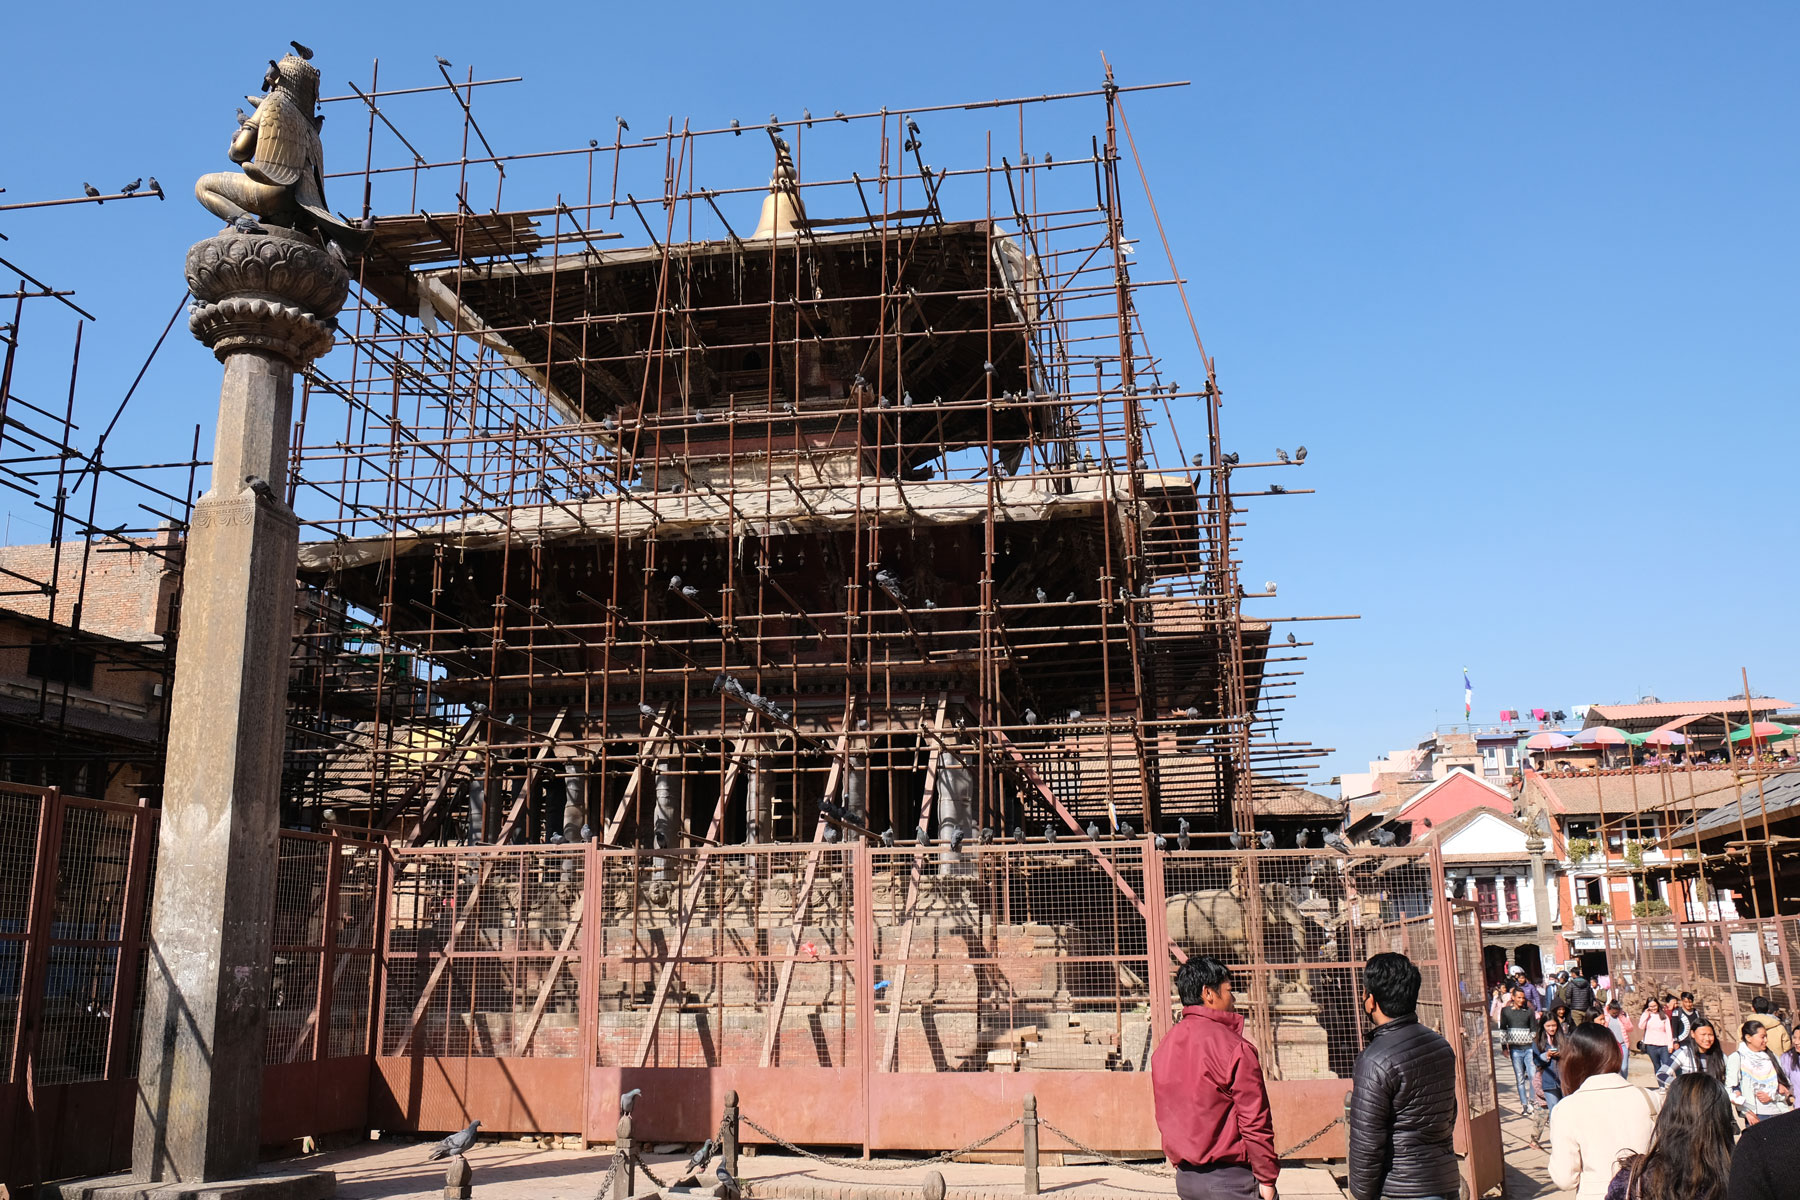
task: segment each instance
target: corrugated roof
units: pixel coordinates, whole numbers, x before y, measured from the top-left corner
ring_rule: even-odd
[[[1746,702],[1739,699],[1702,702],[1667,703],[1620,705],[1594,705],[1589,708],[1589,724],[1623,721],[1664,721],[1678,717],[1722,714],[1741,721],[1746,709]],[[1792,702],[1769,698],[1756,698],[1748,701],[1748,707],[1758,713],[1793,708]]]
[[[1695,808],[1703,811],[1735,798],[1734,773],[1728,765],[1709,767],[1592,771],[1569,775],[1544,774],[1532,770],[1526,775],[1539,794],[1546,797],[1552,813],[1587,815],[1605,812],[1609,817],[1668,808],[1678,813]]]
[[[1788,819],[1800,813],[1800,771],[1765,776],[1760,791],[1753,786],[1746,787],[1744,796],[1707,814],[1697,821],[1677,831],[1668,839],[1674,845],[1692,845],[1697,835],[1702,842],[1710,837],[1740,835],[1747,826],[1753,838],[1761,835],[1765,813],[1770,821]]]

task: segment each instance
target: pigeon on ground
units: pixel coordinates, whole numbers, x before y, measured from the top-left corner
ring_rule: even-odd
[[[630,1113],[641,1096],[641,1088],[634,1088],[620,1095],[619,1104],[619,1110],[622,1116]]]
[[[1276,846],[1276,841],[1272,832],[1268,830],[1263,830],[1259,836],[1259,843],[1264,850],[1273,850]]]
[[[686,1168],[689,1174],[695,1173],[702,1169],[715,1153],[717,1144],[709,1137],[700,1146],[689,1159]]]
[[[433,1147],[426,1161],[433,1161],[455,1156],[461,1156],[476,1142],[480,1120],[474,1120],[466,1128],[443,1139]]]

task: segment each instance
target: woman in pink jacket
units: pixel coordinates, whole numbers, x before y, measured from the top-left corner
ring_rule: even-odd
[[[1639,1025],[1642,1049],[1649,1059],[1659,1084],[1665,1082],[1665,1074],[1673,1052],[1673,1038],[1669,1019],[1658,1000],[1653,997],[1646,1001],[1640,1014]]]

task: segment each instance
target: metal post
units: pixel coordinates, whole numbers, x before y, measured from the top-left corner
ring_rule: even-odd
[[[1024,1172],[1024,1195],[1034,1196],[1039,1194],[1039,1150],[1037,1100],[1034,1094],[1026,1094],[1023,1104],[1022,1135]]]
[[[631,1116],[627,1114],[621,1116],[618,1122],[612,1168],[611,1194],[620,1197],[629,1197],[633,1194],[634,1166]]]
[[[722,1131],[721,1157],[728,1172],[734,1177],[738,1177],[739,1137],[739,1097],[737,1091],[729,1090],[725,1096]]]

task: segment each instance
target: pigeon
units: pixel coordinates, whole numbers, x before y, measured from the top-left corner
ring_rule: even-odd
[[[1128,822],[1121,821],[1117,827],[1118,836],[1128,839],[1135,835],[1135,831],[1132,825]]]
[[[914,399],[909,391],[904,391],[901,402],[903,407],[913,407],[915,403]]]
[[[1079,722],[1082,718],[1082,712],[1078,709],[1070,709],[1067,720],[1071,723]]]
[[[435,56],[437,64],[443,67],[448,67],[452,65],[450,61],[441,55]]]
[[[266,480],[254,475],[248,475],[245,479],[246,486],[258,497],[264,499],[274,499],[273,490]]]
[[[1397,840],[1394,832],[1390,829],[1382,828],[1373,832],[1372,839],[1376,845],[1383,847],[1391,847],[1395,845]]]
[[[590,138],[588,142],[590,149],[597,149],[599,144],[597,140],[598,139]]]
[[[1297,637],[1290,631],[1286,636],[1287,644],[1292,646],[1297,644]]]
[[[1086,833],[1090,840],[1097,839],[1099,832],[1099,828],[1094,822],[1090,821],[1086,828]]]
[[[425,1161],[433,1161],[455,1156],[462,1156],[475,1142],[481,1121],[475,1119],[466,1128],[443,1139],[434,1146]]]
[[[1295,848],[1300,849],[1304,849],[1308,848],[1308,832],[1304,829],[1302,829],[1295,834]]]
[[[878,397],[878,407],[885,409],[892,406],[892,402],[884,393]]]
[[[826,843],[836,843],[839,839],[839,835],[835,826],[827,826],[824,830],[822,836],[822,841]]]
[[[713,1156],[716,1150],[716,1143],[709,1137],[694,1153],[687,1162],[686,1169],[689,1174],[695,1173],[702,1169]]]
[[[1025,839],[1025,835],[1022,826],[1015,826],[1012,831],[1012,840],[1017,843],[1023,843]]]
[[[735,136],[741,136],[741,129],[740,122],[734,118],[729,122],[729,127],[733,132]]]
[[[142,177],[140,177],[119,188],[120,193],[126,195],[130,195],[138,191],[142,185]]]
[[[148,177],[148,185],[152,194],[156,195],[160,199],[165,198],[163,190],[160,184],[154,176]]]
[[[565,838],[559,833],[552,833],[548,840],[549,844],[565,844]]]
[[[1287,489],[1281,485],[1277,484],[1270,484],[1268,490],[1270,494],[1275,495],[1287,494]]]
[[[951,826],[948,839],[951,852],[960,855],[965,835],[959,826]]]
[[[294,40],[290,40],[290,45],[294,50],[302,59],[310,61],[314,55],[313,49]]]
[[[615,117],[618,128],[623,131],[630,131],[630,127],[628,121],[620,115]]]
[[[1191,706],[1184,710],[1184,715],[1190,720],[1199,719],[1200,713],[1197,707]]]
[[[1190,459],[1191,465],[1196,468],[1203,468],[1205,465],[1205,454],[1196,452]]]
[[[895,845],[895,831],[891,825],[881,836],[881,842],[884,847],[891,848]]]
[[[841,110],[834,110],[834,118],[840,121],[847,122],[849,119],[845,113]]]
[[[1272,832],[1268,830],[1263,830],[1259,836],[1259,843],[1264,850],[1273,850],[1276,846],[1276,840]]]
[[[638,706],[638,710],[641,715],[647,717],[654,717],[657,711],[654,707],[646,703],[641,702]]]
[[[1053,823],[1046,823],[1044,830],[1045,842],[1052,844],[1056,843],[1057,839],[1056,829]]]
[[[984,375],[992,376],[997,373],[997,369],[991,361],[984,361],[983,366]]]
[[[686,599],[691,601],[696,599],[700,593],[698,588],[690,585],[681,588],[681,595]]]
[[[992,828],[984,827],[979,831],[978,840],[979,844],[984,845],[988,845],[992,843],[994,838],[994,834]]]
[[[1234,831],[1229,836],[1229,842],[1233,850],[1242,850],[1246,848],[1246,839],[1242,833]]]
[[[1334,832],[1329,832],[1324,835],[1324,842],[1326,846],[1340,853],[1347,854],[1351,853],[1352,847],[1342,836]]]
[[[593,839],[593,833],[589,825],[584,824],[581,829],[581,840],[585,842]]]
[[[1167,850],[1167,840],[1162,834],[1157,834],[1154,839],[1155,850],[1162,851]]]
[[[813,123],[813,119],[809,108],[803,108],[803,121],[809,129]]]
[[[1038,603],[1045,603],[1048,599],[1048,595],[1045,589],[1040,587],[1035,590],[1035,596]]]
[[[1023,719],[1026,725],[1031,726],[1035,726],[1039,721],[1038,715],[1033,709],[1027,708],[1023,714]]]
[[[741,1194],[740,1185],[722,1161],[714,1172],[716,1177],[725,1190],[725,1194],[728,1200]]]
[[[235,117],[240,128],[248,122],[248,116],[241,107],[235,109]]]
[[[1277,592],[1277,587],[1275,581],[1265,581],[1264,587],[1266,592],[1272,595]]]
[[[85,195],[91,198],[97,198],[103,194],[90,183],[84,181],[83,186]],[[103,205],[103,199],[99,202]]]
[[[1294,462],[1299,463],[1304,463],[1306,459],[1308,451],[1304,444],[1297,447],[1294,456]]]
[[[271,90],[279,83],[281,78],[279,65],[276,60],[270,59],[268,69],[265,73],[263,84],[263,91],[267,92]]]
[[[622,1116],[631,1113],[641,1094],[641,1088],[634,1088],[620,1095],[619,1104],[619,1110]]]
[[[1071,604],[1076,602],[1077,596],[1075,592],[1071,591],[1066,596],[1064,602]]]
[[[1178,825],[1177,845],[1182,852],[1188,850],[1190,846],[1189,823],[1186,818],[1179,818]]]
[[[1286,464],[1291,461],[1288,453],[1283,449],[1277,447],[1276,454],[1278,462]]]
[[[1229,465],[1237,465],[1241,459],[1237,452],[1228,452],[1223,455],[1223,461]]]

